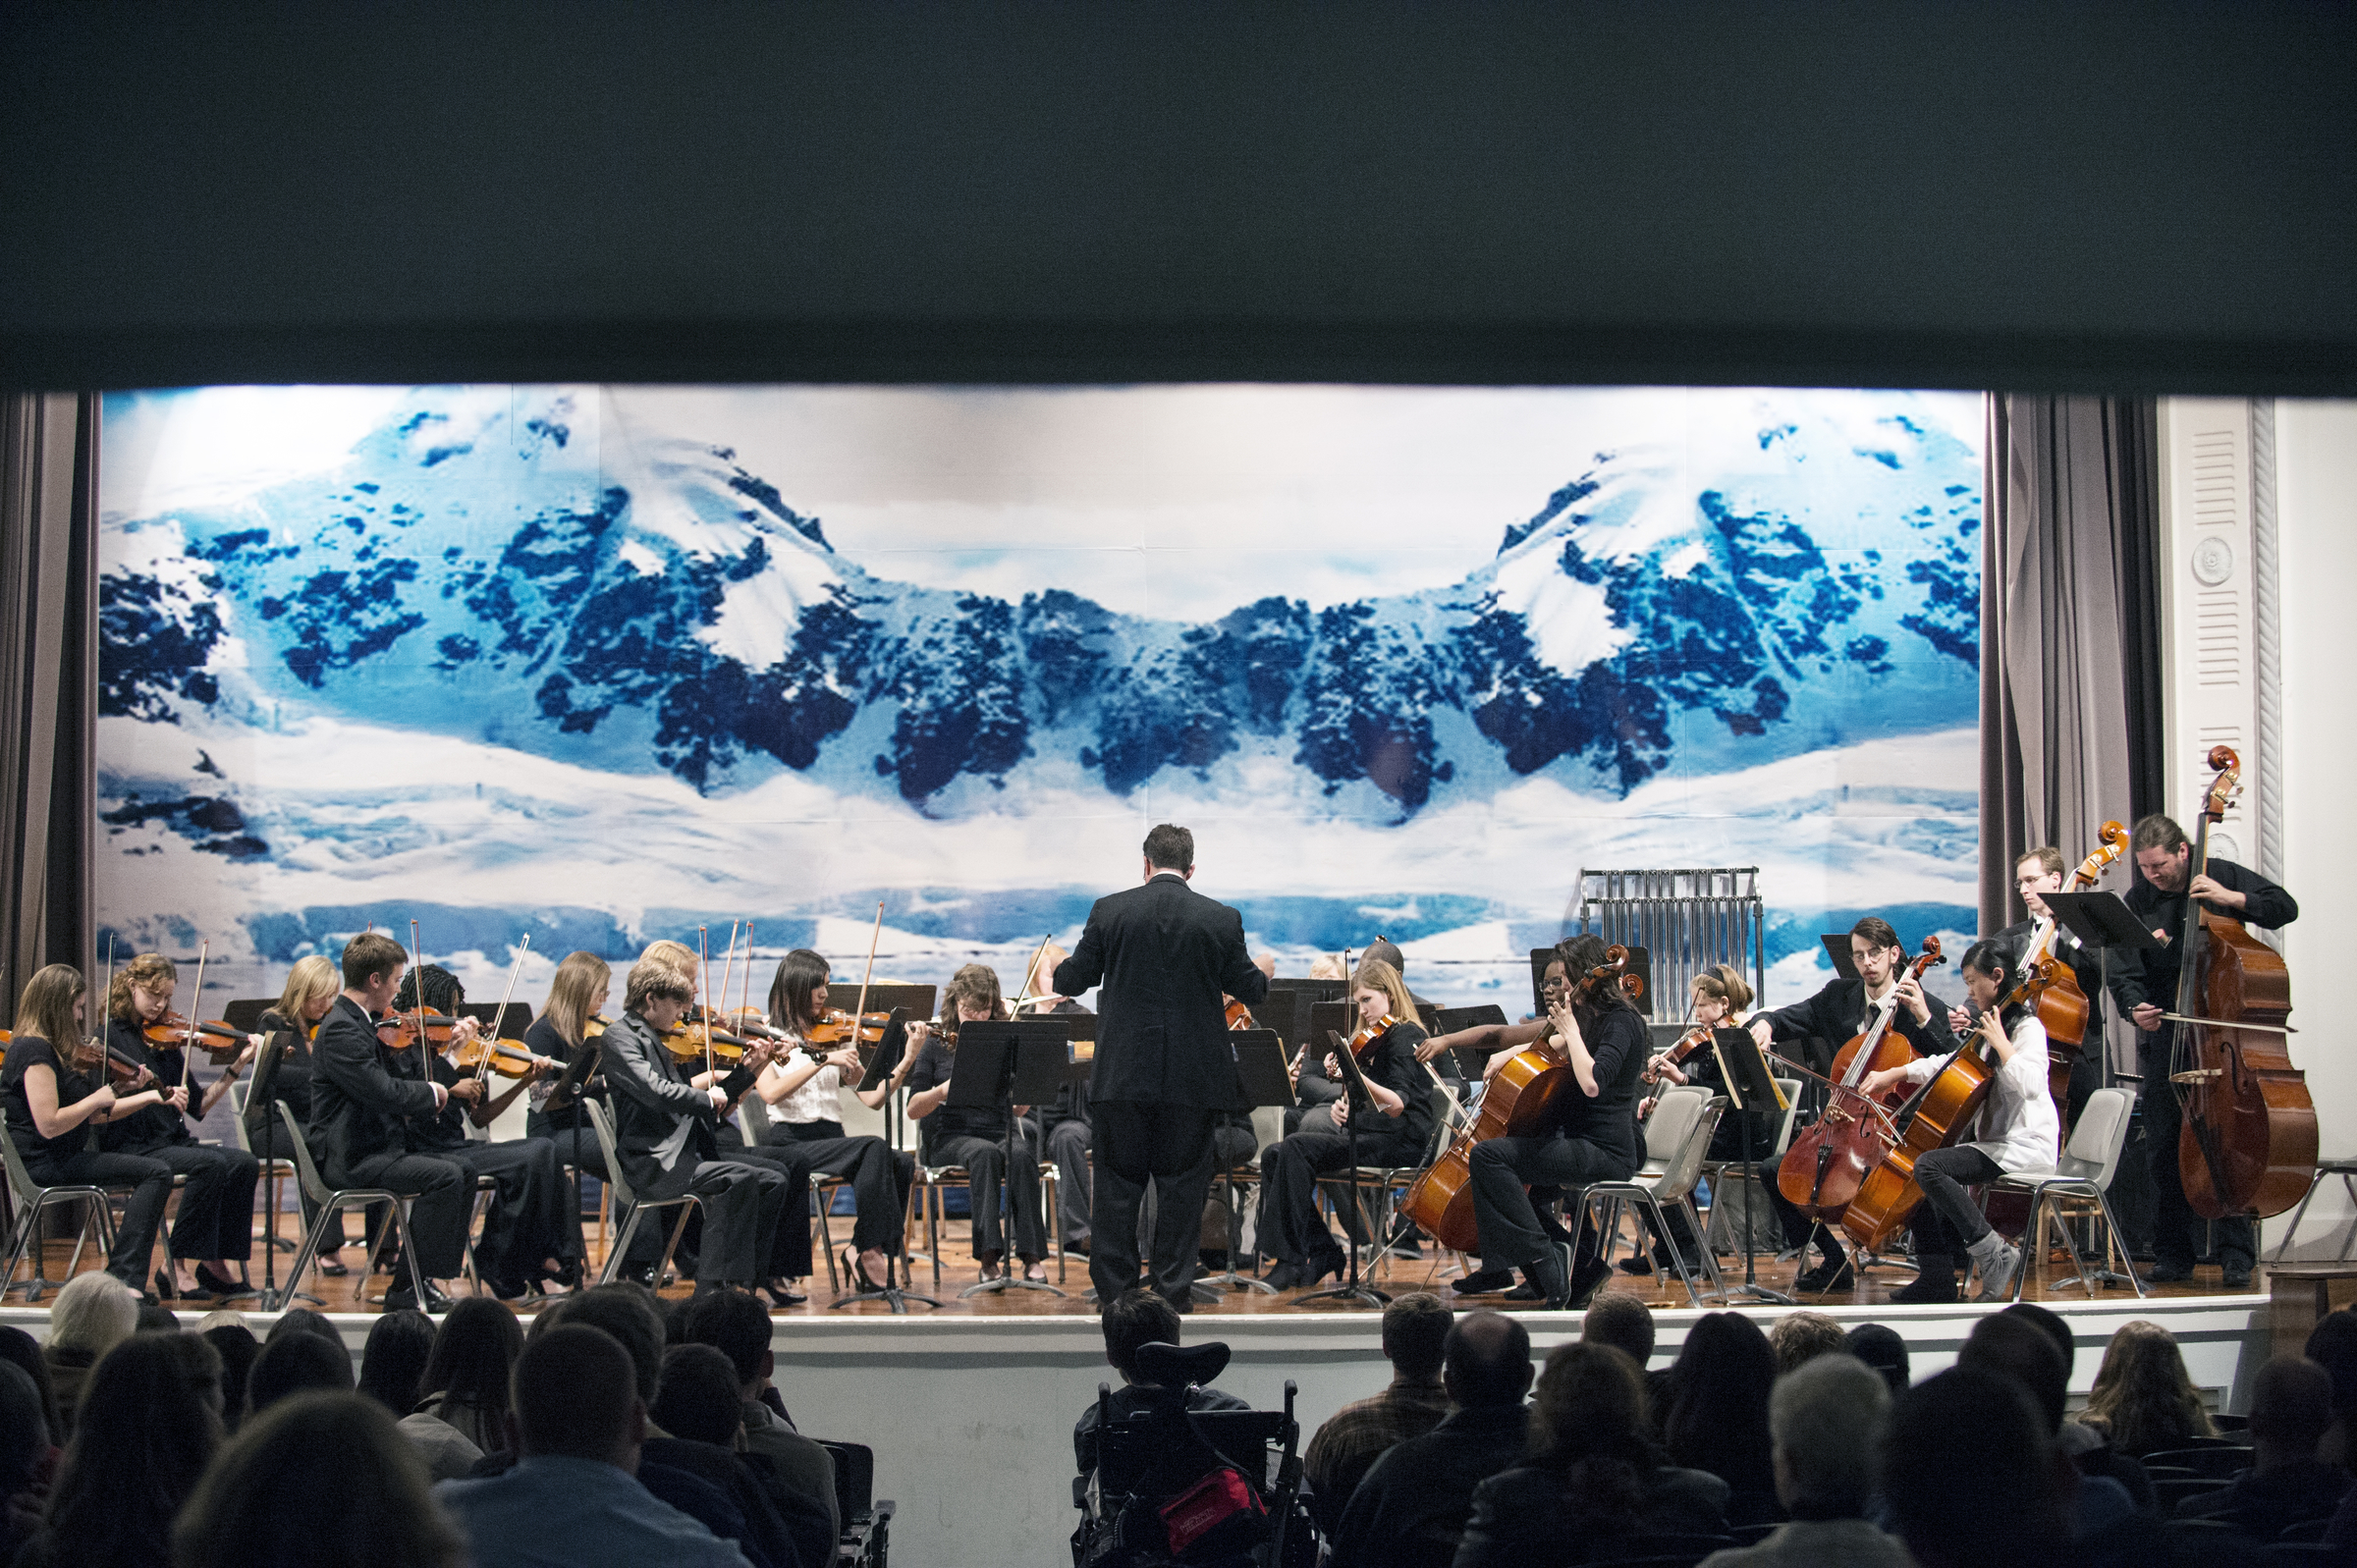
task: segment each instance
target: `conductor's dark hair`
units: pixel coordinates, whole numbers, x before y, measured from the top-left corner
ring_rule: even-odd
[[[1145,858],[1153,868],[1185,871],[1192,867],[1194,858],[1194,843],[1190,830],[1168,824],[1161,824],[1152,829],[1144,839],[1143,850]]]
[[[1103,1310],[1101,1320],[1108,1363],[1126,1377],[1134,1377],[1135,1354],[1141,1346],[1151,1343],[1179,1344],[1180,1328],[1178,1314],[1159,1293],[1137,1287],[1122,1294]]]
[[[822,955],[808,949],[794,949],[780,960],[767,998],[771,1022],[783,1027],[806,1028],[817,1021],[810,1000],[814,991],[828,982],[832,967]]]
[[[2182,827],[2172,819],[2163,814],[2154,813],[2139,820],[2134,826],[2131,841],[2131,852],[2158,849],[2173,852],[2188,845],[2188,838]]]
[[[1864,940],[1873,947],[1879,949],[1896,947],[1904,951],[1904,945],[1891,925],[1879,917],[1867,916],[1856,922],[1848,933],[1851,938]]]

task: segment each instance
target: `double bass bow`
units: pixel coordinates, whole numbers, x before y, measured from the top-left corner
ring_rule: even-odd
[[[1492,1074],[1481,1093],[1474,1120],[1453,1138],[1447,1149],[1409,1187],[1399,1211],[1447,1249],[1467,1254],[1478,1251],[1479,1236],[1470,1184],[1470,1154],[1474,1145],[1500,1136],[1533,1136],[1553,1125],[1555,1104],[1564,1091],[1578,1092],[1568,1061],[1560,1049],[1539,1041],[1520,1049]],[[1589,971],[1573,989],[1572,997],[1585,996],[1606,979],[1624,980],[1628,948],[1617,945],[1607,948],[1606,962]]]
[[[2179,973],[2170,1056],[2169,1084],[2184,1110],[2176,1156],[2186,1201],[2196,1214],[2211,1219],[2249,1215],[2265,1217],[2283,1213],[2310,1190],[2319,1152],[2315,1108],[2304,1078],[2287,1054],[2288,970],[2279,954],[2254,938],[2240,921],[2206,907],[2190,891],[2192,881],[2206,873],[2210,831],[2239,787],[2240,760],[2232,749],[2220,744],[2207,758],[2217,776],[2205,798],[2187,870],[2186,912],[2179,939]]]
[[[1836,1053],[1828,1081],[1826,1106],[1815,1123],[1794,1134],[1777,1174],[1782,1196],[1811,1218],[1836,1222],[1890,1145],[1891,1130],[1887,1111],[1900,1097],[1879,1102],[1860,1087],[1869,1074],[1911,1061],[1915,1052],[1890,1029],[1900,1002],[1900,988],[1895,979],[1890,991],[1876,1003],[1877,1013],[1871,1024]],[[1921,952],[1908,968],[1906,978],[1919,982],[1928,968],[1946,961],[1937,936],[1927,936]]]

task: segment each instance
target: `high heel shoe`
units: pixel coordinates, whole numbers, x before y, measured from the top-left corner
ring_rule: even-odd
[[[153,1276],[154,1297],[157,1301],[168,1302],[177,1299],[179,1293],[173,1283],[169,1271],[165,1270],[158,1270]]]
[[[847,1247],[842,1254],[841,1263],[844,1278],[851,1282],[857,1291],[872,1291],[880,1288],[866,1271],[855,1247]]]
[[[257,1293],[250,1284],[222,1277],[215,1273],[202,1263],[197,1263],[192,1271],[198,1288],[222,1299],[233,1299]]]
[[[805,1304],[808,1299],[806,1295],[794,1291],[785,1279],[774,1278],[761,1283],[756,1289],[767,1295],[775,1308],[786,1309]]]

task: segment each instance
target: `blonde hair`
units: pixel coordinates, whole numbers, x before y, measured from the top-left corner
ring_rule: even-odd
[[[1311,962],[1307,978],[1340,980],[1346,978],[1340,954],[1322,953]]]
[[[74,1018],[74,1004],[87,990],[82,973],[70,965],[50,964],[37,971],[23,990],[12,1029],[16,1037],[35,1036],[49,1042],[63,1062],[71,1066],[82,1043],[80,1030]]]
[[[1376,990],[1387,998],[1387,1010],[1395,1020],[1413,1023],[1418,1021],[1419,1014],[1397,969],[1383,959],[1362,959],[1352,983],[1352,1001],[1355,1007],[1355,995],[1358,990]]]
[[[128,1023],[136,1022],[131,1000],[131,988],[135,985],[152,991],[162,984],[177,984],[177,968],[170,959],[158,953],[149,952],[137,955],[116,972],[111,982],[106,1000],[106,1013],[112,1019]]]
[[[314,954],[299,959],[291,969],[274,1011],[292,1028],[300,1032],[304,1025],[307,1006],[321,996],[332,996],[341,989],[340,978],[336,965],[324,955]]]
[[[1697,997],[1705,997],[1726,1002],[1730,1022],[1740,1018],[1748,1009],[1754,1000],[1752,989],[1730,965],[1721,964],[1712,967],[1695,976],[1691,989]]]
[[[582,1044],[585,1024],[599,991],[610,987],[611,969],[606,961],[590,952],[577,950],[567,955],[558,966],[542,1013],[568,1045],[576,1048]]]
[[[637,962],[641,964],[650,963],[665,965],[690,976],[694,974],[698,961],[696,951],[682,943],[662,938],[652,943],[642,951]]]
[[[2132,1455],[2171,1446],[2185,1438],[2214,1436],[2217,1433],[2187,1372],[2175,1338],[2165,1327],[2143,1319],[2122,1324],[2108,1345],[2090,1394],[2086,1415],[2104,1426],[2116,1449]]]
[[[959,1005],[960,1000],[987,1005],[992,1019],[1004,1019],[1006,1012],[1000,983],[994,969],[982,964],[967,964],[957,970],[941,995],[939,1018],[943,1030],[955,1031],[959,1024]]]

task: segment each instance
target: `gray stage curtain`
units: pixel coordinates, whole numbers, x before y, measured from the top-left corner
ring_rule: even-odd
[[[68,962],[89,971],[93,903],[96,504],[100,399],[96,394],[0,395],[0,983],[8,1015],[30,974],[48,962]]]
[[[2073,861],[2091,849],[2104,820],[2129,822],[2161,801],[2162,698],[2159,640],[2157,406],[2150,400],[1992,395],[1988,402],[1982,615],[1980,918],[1983,931],[1994,931],[2023,916],[2012,887],[2012,869],[2026,848],[2055,843]]]

